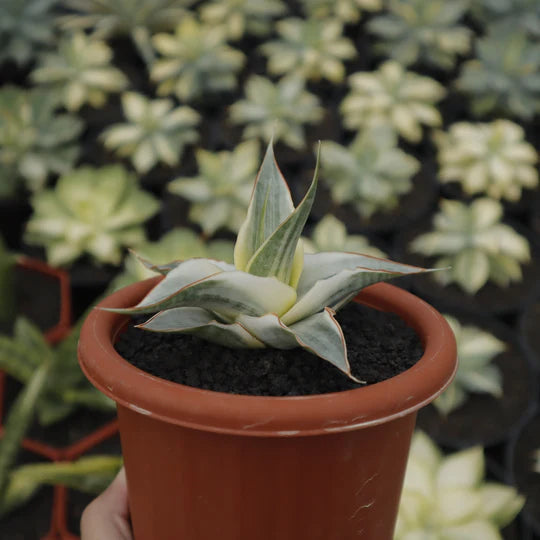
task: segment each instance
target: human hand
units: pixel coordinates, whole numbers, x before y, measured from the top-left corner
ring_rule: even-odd
[[[133,536],[130,523],[125,469],[122,467],[118,474],[109,487],[86,507],[81,518],[81,540],[133,540]]]

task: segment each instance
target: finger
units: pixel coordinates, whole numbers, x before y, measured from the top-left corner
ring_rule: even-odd
[[[131,529],[129,522],[129,513],[126,478],[124,468],[122,468],[110,486],[99,496],[86,507],[81,518],[81,540],[101,540],[105,539],[116,540],[133,540]]]

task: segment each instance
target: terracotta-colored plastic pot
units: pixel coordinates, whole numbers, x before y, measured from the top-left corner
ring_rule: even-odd
[[[254,397],[201,390],[159,379],[132,366],[115,352],[113,344],[128,317],[94,309],[82,328],[79,349],[80,365],[92,383],[117,402],[121,439],[128,482],[131,515],[135,540],[391,540],[393,533],[408,452],[417,410],[432,401],[450,382],[456,370],[456,349],[453,334],[440,314],[419,298],[389,284],[377,284],[366,289],[355,299],[369,306],[398,314],[415,329],[423,341],[425,353],[416,366],[385,382],[345,392],[297,397]],[[124,288],[103,301],[100,306],[128,307],[137,303],[157,280],[152,279]]]

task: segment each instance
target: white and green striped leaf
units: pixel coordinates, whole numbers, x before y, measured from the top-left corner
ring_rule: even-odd
[[[317,281],[329,278],[337,274],[343,270],[350,270],[358,268],[374,271],[390,272],[394,275],[402,275],[431,271],[426,269],[414,266],[399,263],[389,260],[356,253],[338,252],[321,252],[323,253],[307,254],[304,255],[304,267],[297,288],[299,299],[303,296],[314,286]]]
[[[167,281],[176,282],[174,274],[193,259],[185,263],[169,273],[136,307],[124,309],[108,309],[120,313],[149,313],[179,307],[198,307],[210,310],[218,314],[225,320],[235,320],[238,314],[243,313],[248,315],[257,316],[273,312],[279,315],[288,310],[294,303],[296,299],[296,293],[294,289],[272,277],[267,278],[251,275],[241,271],[215,273],[199,280],[180,287],[158,287]],[[186,275],[180,275],[180,281],[184,280]]]
[[[288,325],[305,318],[328,307],[336,311],[348,302],[362,289],[374,283],[391,279],[401,274],[401,272],[394,272],[387,270],[375,270],[363,268],[345,269],[330,277],[316,281],[312,287],[302,296],[298,300],[295,304],[282,318],[283,322]]]
[[[310,351],[314,354],[326,360],[343,372],[356,382],[360,383],[364,382],[352,376],[347,356],[347,350],[345,341],[342,330],[338,323],[334,317],[334,311],[327,307],[322,311],[304,319],[289,327],[294,333],[302,347]]]
[[[245,270],[250,260],[256,252],[286,218],[294,211],[294,207],[290,192],[286,182],[277,165],[273,151],[272,142],[270,142],[256,180],[249,205],[246,219],[240,228],[235,246],[234,257],[235,266],[240,270]]]
[[[319,156],[311,185],[302,201],[298,206],[265,241],[254,254],[247,265],[246,271],[255,275],[276,277],[285,283],[290,283],[292,277],[295,286],[300,278],[302,265],[293,274],[293,265],[297,248],[302,231],[309,215],[314,201],[317,185],[319,162]],[[297,260],[297,267],[303,263],[302,259],[298,255]]]

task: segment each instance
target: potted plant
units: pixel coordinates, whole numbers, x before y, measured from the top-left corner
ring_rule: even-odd
[[[165,276],[136,283],[109,296],[89,315],[82,328],[79,349],[80,366],[93,384],[117,402],[120,432],[126,470],[133,527],[136,540],[161,539],[308,539],[340,540],[356,538],[388,540],[392,538],[406,462],[417,410],[437,397],[450,382],[457,366],[454,336],[444,318],[423,301],[395,287],[382,283],[355,296],[362,287],[400,275],[426,270],[354,253],[303,254],[300,235],[314,200],[318,170],[306,195],[295,210],[285,181],[277,167],[270,144],[256,181],[246,219],[239,232],[235,247],[235,265],[202,258],[160,266],[144,263]],[[158,313],[140,326],[156,331],[195,334],[219,344],[248,349],[246,358],[263,354],[265,345],[273,348],[269,354],[287,354],[285,363],[292,364],[303,352],[308,358],[308,370],[316,371],[321,363],[347,384],[346,391],[293,396],[241,395],[174,383],[137,368],[116,352],[114,343],[127,326],[129,313]],[[372,385],[361,384],[362,373],[352,373],[342,330],[335,318],[336,310],[354,298],[365,306],[396,314],[416,331],[425,349],[417,363],[393,377]],[[224,356],[241,354],[213,344],[218,356],[211,361],[216,368]],[[190,354],[201,356],[204,341],[197,341]],[[181,344],[189,337],[173,335]],[[141,335],[156,337],[155,332],[137,332]],[[311,350],[318,358],[297,348]]]

